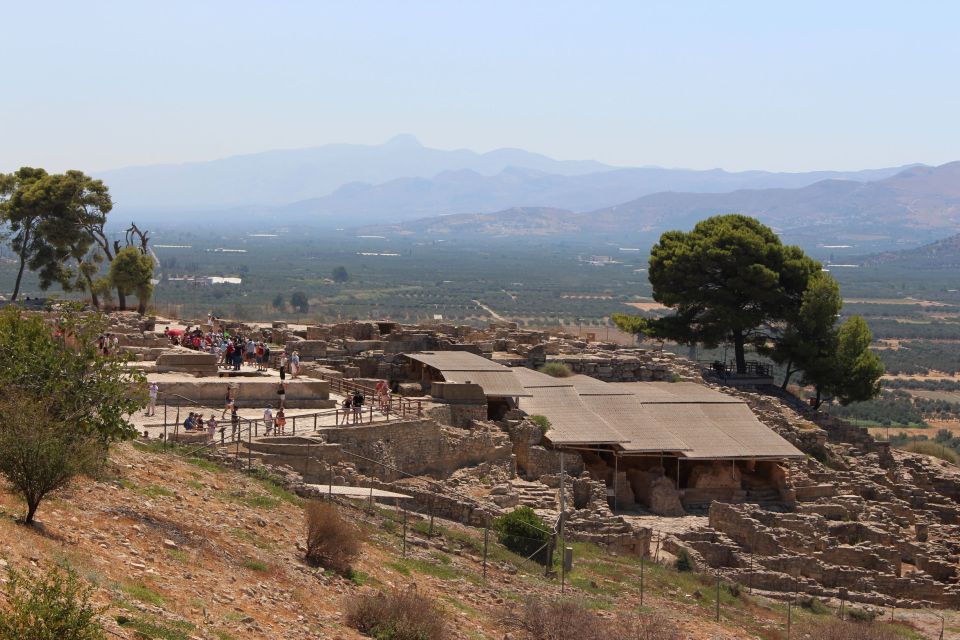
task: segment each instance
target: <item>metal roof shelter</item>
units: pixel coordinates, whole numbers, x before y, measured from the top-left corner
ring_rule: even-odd
[[[531,397],[530,392],[525,389],[515,374],[515,370],[492,361],[479,355],[462,351],[440,351],[430,352],[404,353],[403,356],[437,371],[444,381],[462,383],[468,382],[478,384],[488,397]]]
[[[802,457],[802,453],[776,433],[760,422],[743,401],[698,384],[679,382],[606,383],[586,376],[555,378],[528,369],[516,368],[516,375],[531,396],[520,404],[526,413],[545,415],[551,422],[550,441],[561,446],[604,446],[623,455],[667,455],[700,460],[733,459],[778,459]]]

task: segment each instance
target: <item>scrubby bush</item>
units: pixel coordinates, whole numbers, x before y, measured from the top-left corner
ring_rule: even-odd
[[[680,548],[676,555],[675,568],[681,572],[689,572],[694,570],[695,568],[693,561],[686,549]]]
[[[306,561],[312,565],[324,567],[345,575],[350,569],[351,564],[361,552],[361,533],[359,529],[342,518],[334,504],[316,501],[307,504],[305,511],[307,534]]]
[[[629,640],[684,640],[685,636],[681,634],[679,630],[672,621],[657,613],[641,614],[626,621],[626,632],[623,636]]]
[[[531,558],[542,564],[546,564],[548,557],[547,544],[551,537],[548,527],[536,513],[529,507],[523,506],[505,514],[494,520],[493,527],[497,533],[499,542],[512,551],[526,558]]]
[[[97,617],[103,612],[91,603],[92,587],[84,584],[72,569],[54,566],[45,573],[34,577],[9,569],[5,591],[8,604],[7,609],[0,609],[0,640],[103,640],[105,636]]]
[[[529,598],[518,615],[512,616],[513,622],[524,634],[528,640],[583,640],[587,638],[598,638],[607,637],[611,631],[603,620],[579,601],[570,599],[553,600],[538,598]]]
[[[569,366],[564,363],[558,362],[550,362],[539,368],[539,372],[543,373],[550,376],[558,378],[570,377],[573,373]]]
[[[96,473],[105,458],[105,448],[101,440],[76,428],[73,424],[57,418],[47,403],[34,397],[10,395],[0,391],[0,474],[6,478],[10,485],[25,500],[27,507],[24,523],[33,524],[35,514],[42,500],[49,495],[65,487],[76,475]]]
[[[379,640],[444,640],[447,636],[445,615],[443,610],[429,597],[419,592],[416,586],[412,585],[405,589],[398,589],[382,592],[360,594],[346,604],[346,617],[348,624],[363,633]]]
[[[551,427],[551,423],[547,417],[542,415],[531,415],[527,418],[539,427],[541,433],[545,434]]]
[[[902,637],[892,629],[882,624],[858,622],[845,622],[834,619],[821,622],[812,623],[801,628],[801,632],[798,637],[807,637],[819,640],[896,640]]]

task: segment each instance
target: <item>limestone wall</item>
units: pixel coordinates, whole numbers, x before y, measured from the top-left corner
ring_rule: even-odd
[[[159,404],[165,402],[172,405],[193,403],[214,407],[223,407],[228,386],[237,386],[236,402],[237,406],[246,408],[271,406],[276,407],[278,403],[277,384],[271,381],[218,379],[177,382],[160,382]],[[306,408],[332,408],[335,402],[329,398],[329,383],[325,381],[296,380],[286,382],[286,403],[287,407]]]
[[[323,428],[320,432],[328,443],[338,445],[344,450],[343,459],[354,463],[360,473],[387,481],[401,479],[405,474],[443,477],[462,467],[483,463],[510,465],[511,447],[508,437],[493,426],[487,428],[463,429],[442,426],[433,420],[422,419],[410,421],[345,428]]]

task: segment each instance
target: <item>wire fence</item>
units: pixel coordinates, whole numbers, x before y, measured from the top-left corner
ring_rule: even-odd
[[[572,568],[572,557],[568,557],[569,549],[565,544],[561,515],[553,524],[544,529],[525,522],[539,535],[528,537],[513,535],[517,539],[539,544],[531,554],[519,556],[502,545],[493,521],[488,519],[482,526],[482,538],[456,531],[446,526],[437,526],[438,512],[436,505],[438,499],[471,499],[452,490],[444,482],[413,475],[395,466],[343,448],[337,448],[341,454],[363,461],[402,477],[415,478],[433,488],[433,492],[419,498],[424,503],[420,505],[405,503],[402,507],[398,498],[379,498],[371,481],[367,496],[341,496],[333,493],[334,479],[333,466],[313,456],[309,446],[302,453],[304,474],[308,476],[311,459],[328,465],[328,492],[317,491],[314,497],[331,501],[351,509],[371,523],[390,522],[383,530],[397,535],[402,557],[407,558],[411,546],[415,544],[411,531],[431,539],[438,537],[450,538],[475,552],[480,562],[483,579],[487,580],[487,569],[492,561],[506,562],[518,570],[560,578],[562,594],[566,589],[566,575]],[[196,456],[217,446],[234,456],[237,468],[253,469],[252,437],[257,437],[262,419],[242,419],[241,424],[226,437],[225,428],[218,428],[219,436],[195,447],[178,446],[170,448],[172,452],[182,456]],[[748,555],[747,566],[741,568],[737,579],[726,578],[719,568],[706,571],[713,579],[715,621],[720,622],[724,617],[723,591],[737,595],[744,587],[751,596],[755,592],[754,577],[762,568],[752,553]],[[784,601],[786,606],[783,628],[788,639],[795,633],[797,609],[816,598],[823,597],[821,593],[806,593],[798,575],[793,575],[792,589],[776,592],[764,591],[765,596]],[[652,581],[646,566],[652,560],[656,566],[662,566],[661,555],[667,552],[665,544],[669,534],[659,530],[653,530],[647,551],[640,555],[638,583],[640,606],[644,606]],[[849,617],[849,593],[840,589],[837,615],[841,620]],[[930,611],[941,622],[939,640],[944,639],[945,621],[942,615]],[[331,415],[328,410],[297,417],[309,420],[316,416]],[[377,507],[375,503],[393,500],[393,508]],[[896,607],[889,607],[889,621],[896,620]],[[561,553],[558,573],[554,556],[558,548]],[[538,563],[537,557],[546,559]]]

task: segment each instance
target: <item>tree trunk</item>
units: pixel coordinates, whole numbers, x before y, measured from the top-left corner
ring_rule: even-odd
[[[25,269],[25,264],[26,260],[24,255],[21,254],[19,268],[15,283],[15,287],[11,296],[11,301],[16,301],[18,297],[20,289],[22,277]]]
[[[138,306],[137,310],[138,314],[142,316],[146,313],[148,298],[146,297],[138,297]]]
[[[822,397],[821,388],[818,384],[816,387],[816,395],[814,407],[815,410],[819,410],[821,405],[823,401]]]
[[[742,330],[738,329],[733,332],[734,347],[735,351],[736,369],[738,374],[746,374],[745,345],[745,340]]]
[[[118,300],[119,311],[126,311],[126,301],[125,294],[118,286],[117,290]]]
[[[35,502],[31,501],[28,501],[28,510],[24,520],[25,525],[33,525],[35,513],[39,505],[39,501]]]
[[[90,276],[85,273],[84,277],[87,283],[89,294],[90,292],[92,306],[99,311],[100,307],[99,300],[94,288],[93,282]]]
[[[790,379],[795,372],[792,368],[792,361],[788,361],[786,367],[785,375],[784,380],[781,386],[781,390],[786,391]]]

